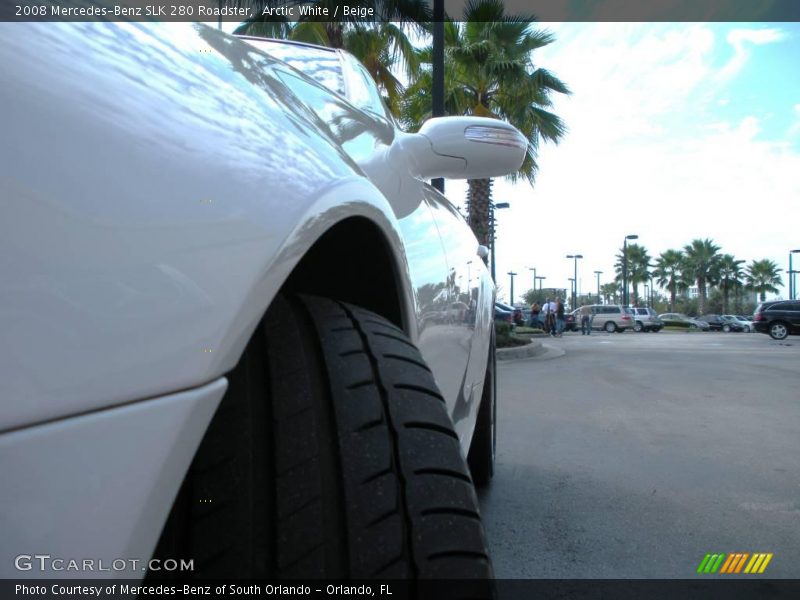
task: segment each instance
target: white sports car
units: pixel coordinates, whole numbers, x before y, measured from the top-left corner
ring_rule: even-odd
[[[410,578],[490,576],[491,571],[473,485],[490,479],[494,457],[493,284],[481,259],[486,255],[453,205],[424,181],[432,177],[479,178],[503,175],[520,167],[527,142],[513,127],[496,120],[461,117],[430,120],[417,135],[400,132],[365,69],[346,53],[306,45],[241,40],[200,24],[0,23],[0,398],[0,577],[243,577]],[[463,307],[458,319],[429,319],[455,305]]]

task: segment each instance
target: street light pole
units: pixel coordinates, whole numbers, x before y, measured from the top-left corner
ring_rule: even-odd
[[[495,249],[496,243],[495,228],[496,230],[495,221],[495,210],[509,208],[510,204],[506,202],[500,203],[495,203],[490,201],[489,208],[489,217],[491,252],[491,260],[490,258],[491,266],[490,271],[493,282],[496,282],[496,273],[495,269],[496,265],[496,253]]]
[[[597,303],[601,305],[600,290],[600,275],[604,272],[600,271],[594,271],[597,277]]]
[[[568,259],[574,259],[574,288],[572,294],[572,298],[571,307],[573,311],[576,307],[577,276],[577,260],[583,258],[583,255],[579,254],[573,255],[567,255]]]
[[[536,289],[536,278],[537,280],[536,273],[536,268],[534,267],[529,267],[528,270],[533,272],[533,290],[535,295]]]
[[[547,278],[544,276],[537,276],[536,279],[539,283],[539,292],[543,291],[542,290],[542,281]]]
[[[628,295],[627,272],[627,240],[634,240],[638,239],[638,235],[634,234],[631,234],[624,237],[623,252],[623,306],[626,307],[628,306]]]
[[[515,272],[511,271],[507,273],[510,277],[510,304],[513,308],[514,304],[514,277],[518,274]]]
[[[795,250],[790,250],[789,255],[789,299],[792,300],[796,298],[797,292],[795,283],[794,278],[794,273],[792,265],[792,255],[795,253],[800,253],[800,249],[793,249]]]
[[[571,281],[571,285],[570,292],[571,290],[572,301],[571,310],[573,310],[576,308],[574,307],[576,284],[576,279],[572,278],[569,278],[570,283]]]
[[[444,117],[444,23],[445,19],[444,0],[433,0],[433,6],[432,65],[432,117]],[[444,194],[444,178],[432,179],[432,186]]]

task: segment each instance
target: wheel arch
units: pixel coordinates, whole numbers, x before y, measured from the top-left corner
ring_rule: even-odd
[[[364,217],[351,217],[339,222],[323,233],[301,258],[284,284],[282,289],[287,292],[309,294],[349,302],[379,314],[408,333],[409,320],[403,297],[402,268],[392,250],[390,242],[375,223]]]

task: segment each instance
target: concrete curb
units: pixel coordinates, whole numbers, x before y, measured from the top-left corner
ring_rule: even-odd
[[[498,348],[496,351],[497,360],[513,360],[537,357],[551,357],[560,356],[564,354],[563,350],[543,345],[539,340],[533,340],[528,344],[523,346],[519,346],[507,348]]]

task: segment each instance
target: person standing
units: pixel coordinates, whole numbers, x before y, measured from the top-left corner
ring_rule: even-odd
[[[543,323],[543,328],[546,333],[552,335],[551,310],[551,302],[548,297],[543,304],[541,310],[541,315]]]
[[[556,319],[556,326],[557,334],[560,338],[562,336],[565,324],[565,310],[563,302],[560,296],[556,301],[555,313]]]
[[[530,314],[530,318],[529,327],[539,327],[539,316],[541,308],[537,302],[535,302],[531,305]]]
[[[549,326],[549,331],[554,338],[557,334],[557,325],[556,316],[557,304],[555,300],[548,300]]]
[[[580,310],[581,325],[581,329],[582,335],[590,335],[591,331],[591,320],[592,314],[591,307],[583,303]]]

